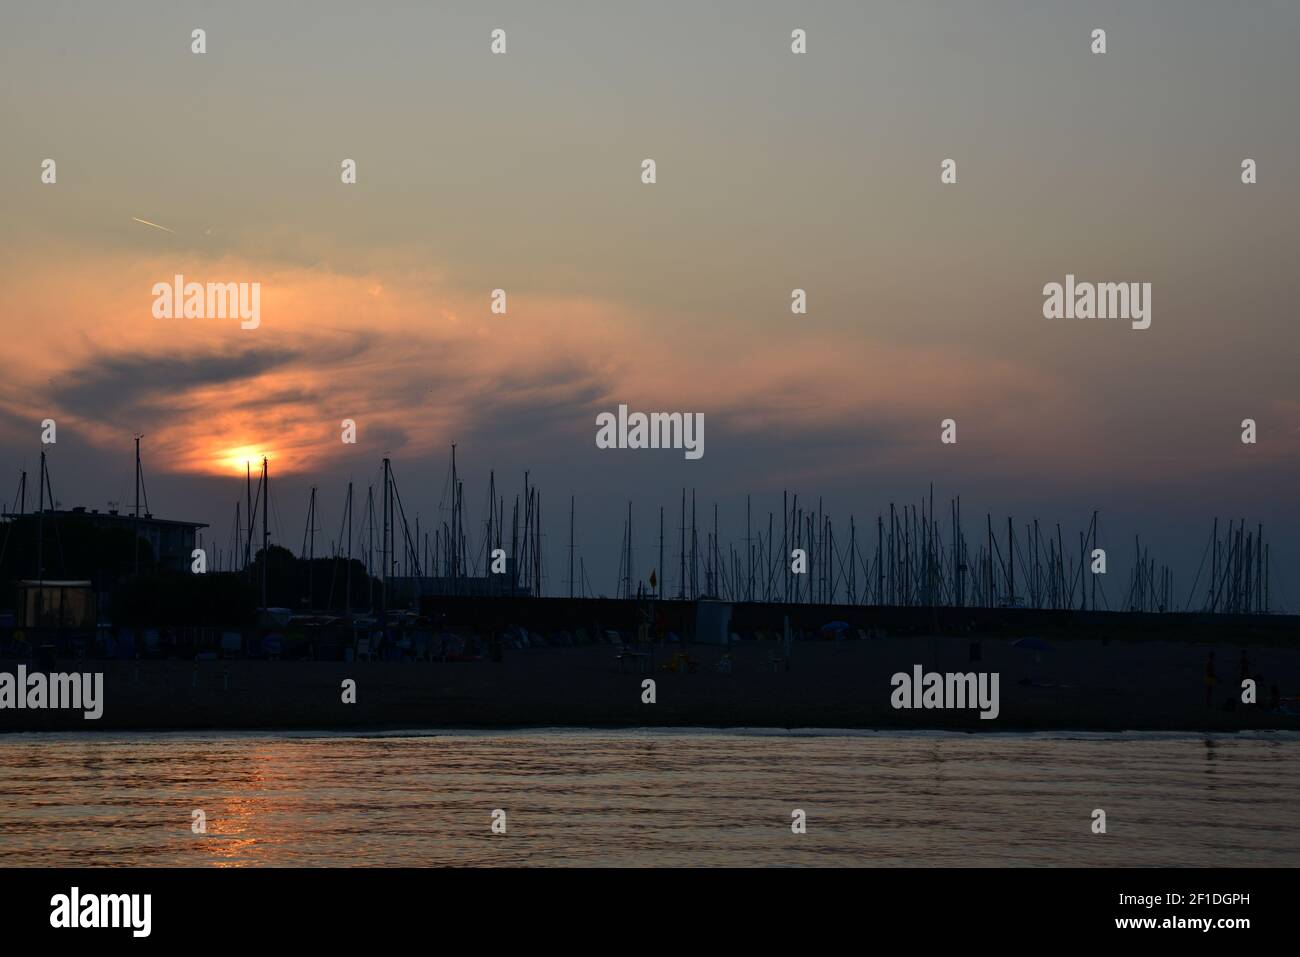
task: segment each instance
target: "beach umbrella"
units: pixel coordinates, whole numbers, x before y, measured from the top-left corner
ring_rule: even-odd
[[[1012,646],[1034,652],[1034,665],[1041,664],[1041,652],[1051,650],[1049,645],[1041,639],[1036,637],[1027,637],[1016,640]]]
[[[843,633],[849,630],[850,626],[846,622],[840,621],[832,621],[822,626],[819,633],[825,638],[833,639],[838,641],[843,637]]]
[[[1049,645],[1040,638],[1032,637],[1027,637],[1016,640],[1012,646],[1037,652],[1051,650]]]

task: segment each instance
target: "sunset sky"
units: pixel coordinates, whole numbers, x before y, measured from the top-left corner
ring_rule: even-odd
[[[452,441],[466,482],[466,522],[482,513],[489,468],[509,502],[527,470],[542,492],[550,586],[561,589],[569,494],[578,496],[578,543],[595,589],[613,594],[626,501],[633,499],[639,576],[657,564],[658,506],[672,519],[686,485],[709,516],[718,501],[726,534],[742,535],[746,492],[763,527],[787,488],[867,525],[889,503],[960,494],[968,521],[1039,518],[1076,532],[1101,508],[1101,544],[1117,551],[1109,597],[1122,598],[1135,533],[1174,570],[1181,605],[1215,516],[1264,523],[1272,546],[1275,598],[1300,608],[1300,330],[1296,330],[1300,236],[1300,5],[1288,2],[930,3],[619,2],[589,3],[209,3],[39,3],[0,11],[0,267],[6,364],[0,383],[0,497],[11,502],[21,468],[36,469],[41,419],[57,420],[51,484],[64,507],[131,499],[133,433],[141,432],[154,514],[211,523],[210,544],[226,548],[247,457],[271,456],[280,542],[298,550],[310,485],[321,487],[319,543],[335,536],[346,482],[372,483],[390,453],[409,513],[436,515]],[[594,417],[623,403],[640,410],[703,412],[705,457],[687,462],[679,451],[598,451]],[[1043,319],[1043,286],[1070,273],[1084,280],[1152,283],[1153,326]],[[236,320],[152,318],[153,284],[186,280],[261,283],[261,326],[243,331]],[[939,421],[957,420],[958,444],[940,445]],[[808,316],[790,314],[794,287],[808,290]],[[1258,445],[1239,442],[1244,417],[1258,420]],[[1107,29],[1108,53],[1089,53],[1092,28]],[[489,32],[507,30],[508,54],[489,53]],[[789,52],[793,28],[808,30],[808,54]],[[940,185],[940,162],[956,159],[958,184]],[[1258,161],[1259,183],[1240,183],[1244,157]],[[343,418],[358,422],[356,446],[339,441]],[[192,29],[207,30],[207,54],[190,53]],[[508,314],[489,311],[495,287],[507,290]],[[344,158],[357,160],[358,183],[339,182]],[[645,157],[657,160],[658,183],[640,183]],[[57,184],[40,182],[44,158],[57,160]]]

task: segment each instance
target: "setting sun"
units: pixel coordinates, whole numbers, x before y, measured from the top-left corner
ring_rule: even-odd
[[[246,469],[251,468],[255,471],[259,469],[263,456],[272,464],[275,460],[275,454],[258,446],[248,445],[225,450],[217,454],[216,462],[222,471],[230,470],[245,475]]]

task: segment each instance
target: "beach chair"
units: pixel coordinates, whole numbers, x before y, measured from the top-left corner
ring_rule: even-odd
[[[698,667],[698,662],[685,652],[674,652],[664,669],[673,673],[694,673]]]
[[[638,655],[634,653],[629,645],[624,643],[619,632],[615,630],[605,630],[605,640],[615,649],[615,658],[619,665],[619,672],[636,671],[640,663]]]

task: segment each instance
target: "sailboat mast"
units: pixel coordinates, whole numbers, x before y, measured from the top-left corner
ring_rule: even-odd
[[[269,509],[269,467],[267,458],[263,456],[262,503],[262,523],[263,537],[262,564],[262,607],[267,609],[268,591],[269,539],[268,513]]]

